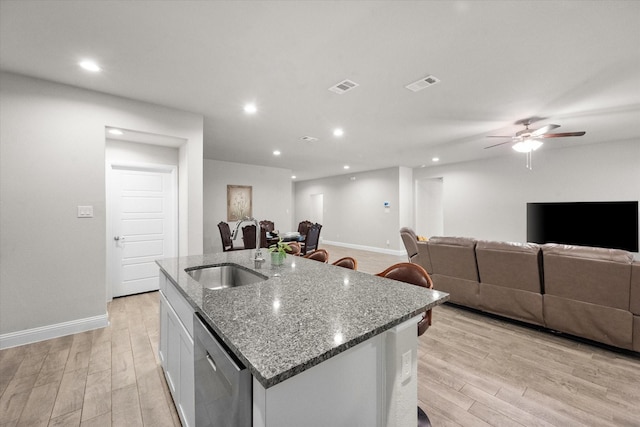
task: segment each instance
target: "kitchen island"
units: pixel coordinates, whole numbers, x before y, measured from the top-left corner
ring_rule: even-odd
[[[417,379],[417,323],[421,313],[447,300],[447,294],[289,255],[282,266],[271,266],[269,259],[257,269],[254,260],[254,249],[156,261],[162,272],[160,288],[167,297],[164,302],[175,313],[193,342],[193,321],[189,319],[189,310],[198,313],[226,346],[249,370],[253,378],[253,426],[290,425],[334,425],[393,426],[416,425]],[[235,265],[262,275],[265,280],[239,287],[212,290],[192,278],[188,271],[214,265]],[[183,356],[185,385],[177,394],[189,397],[177,404],[183,423],[193,424],[187,351]],[[163,328],[167,323],[161,311],[161,362],[172,350],[166,334],[163,341]],[[188,347],[190,338],[186,335],[182,345]],[[170,389],[177,381],[169,375]]]

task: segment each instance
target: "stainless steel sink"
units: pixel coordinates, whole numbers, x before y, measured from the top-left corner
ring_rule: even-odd
[[[192,278],[201,284],[206,288],[213,290],[242,286],[267,280],[267,277],[235,265],[222,265],[217,266],[198,268],[186,271]]]

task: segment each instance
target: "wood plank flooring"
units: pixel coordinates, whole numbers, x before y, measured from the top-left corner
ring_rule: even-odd
[[[157,292],[114,299],[109,305],[109,327],[0,351],[0,426],[181,426],[168,390],[157,356],[159,332],[159,301]]]
[[[640,355],[615,351],[446,304],[435,309],[433,326],[419,339],[418,384],[419,404],[428,414],[434,426],[640,426]],[[180,422],[172,402],[157,356],[159,329],[159,301],[157,292],[114,299],[109,305],[110,327],[0,351],[0,426],[179,426]],[[407,258],[320,244],[330,255],[330,262],[347,255],[356,257],[360,272],[375,273]]]

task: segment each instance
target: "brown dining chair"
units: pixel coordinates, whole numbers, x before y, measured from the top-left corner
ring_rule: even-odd
[[[318,261],[325,263],[328,263],[329,255],[327,251],[323,249],[318,249],[314,251],[303,255],[304,258],[310,259]]]
[[[243,248],[234,248],[233,243],[231,236],[231,232],[228,223],[221,221],[218,225],[221,237],[223,249],[223,252],[237,250]]]
[[[242,229],[243,235],[244,249],[256,249],[256,226],[254,225],[243,226]]]
[[[339,259],[332,263],[332,265],[333,265],[350,269],[355,270],[357,270],[357,262],[355,258],[347,256]]]
[[[394,265],[375,275],[415,285],[431,289],[433,288],[433,283],[427,271],[419,265],[407,262],[401,262]],[[424,313],[422,318],[418,324],[418,336],[422,336],[431,324],[432,318],[432,309]],[[418,415],[418,427],[431,427],[430,420],[424,411],[418,405],[417,409]]]
[[[322,226],[321,224],[315,223],[308,229],[307,234],[305,238],[301,243],[302,254],[304,255],[311,251],[318,249],[319,237]]]

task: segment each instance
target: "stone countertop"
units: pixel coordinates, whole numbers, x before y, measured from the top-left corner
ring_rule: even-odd
[[[155,261],[192,305],[197,312],[201,313],[210,326],[266,389],[271,387],[417,315],[448,300],[449,294],[378,277],[369,274],[289,255],[282,266],[271,266],[269,252],[262,250],[266,262],[260,268],[255,270],[253,259],[255,249],[159,260]],[[184,270],[209,265],[235,264],[269,277],[266,281],[234,288],[209,290],[191,278]]]

